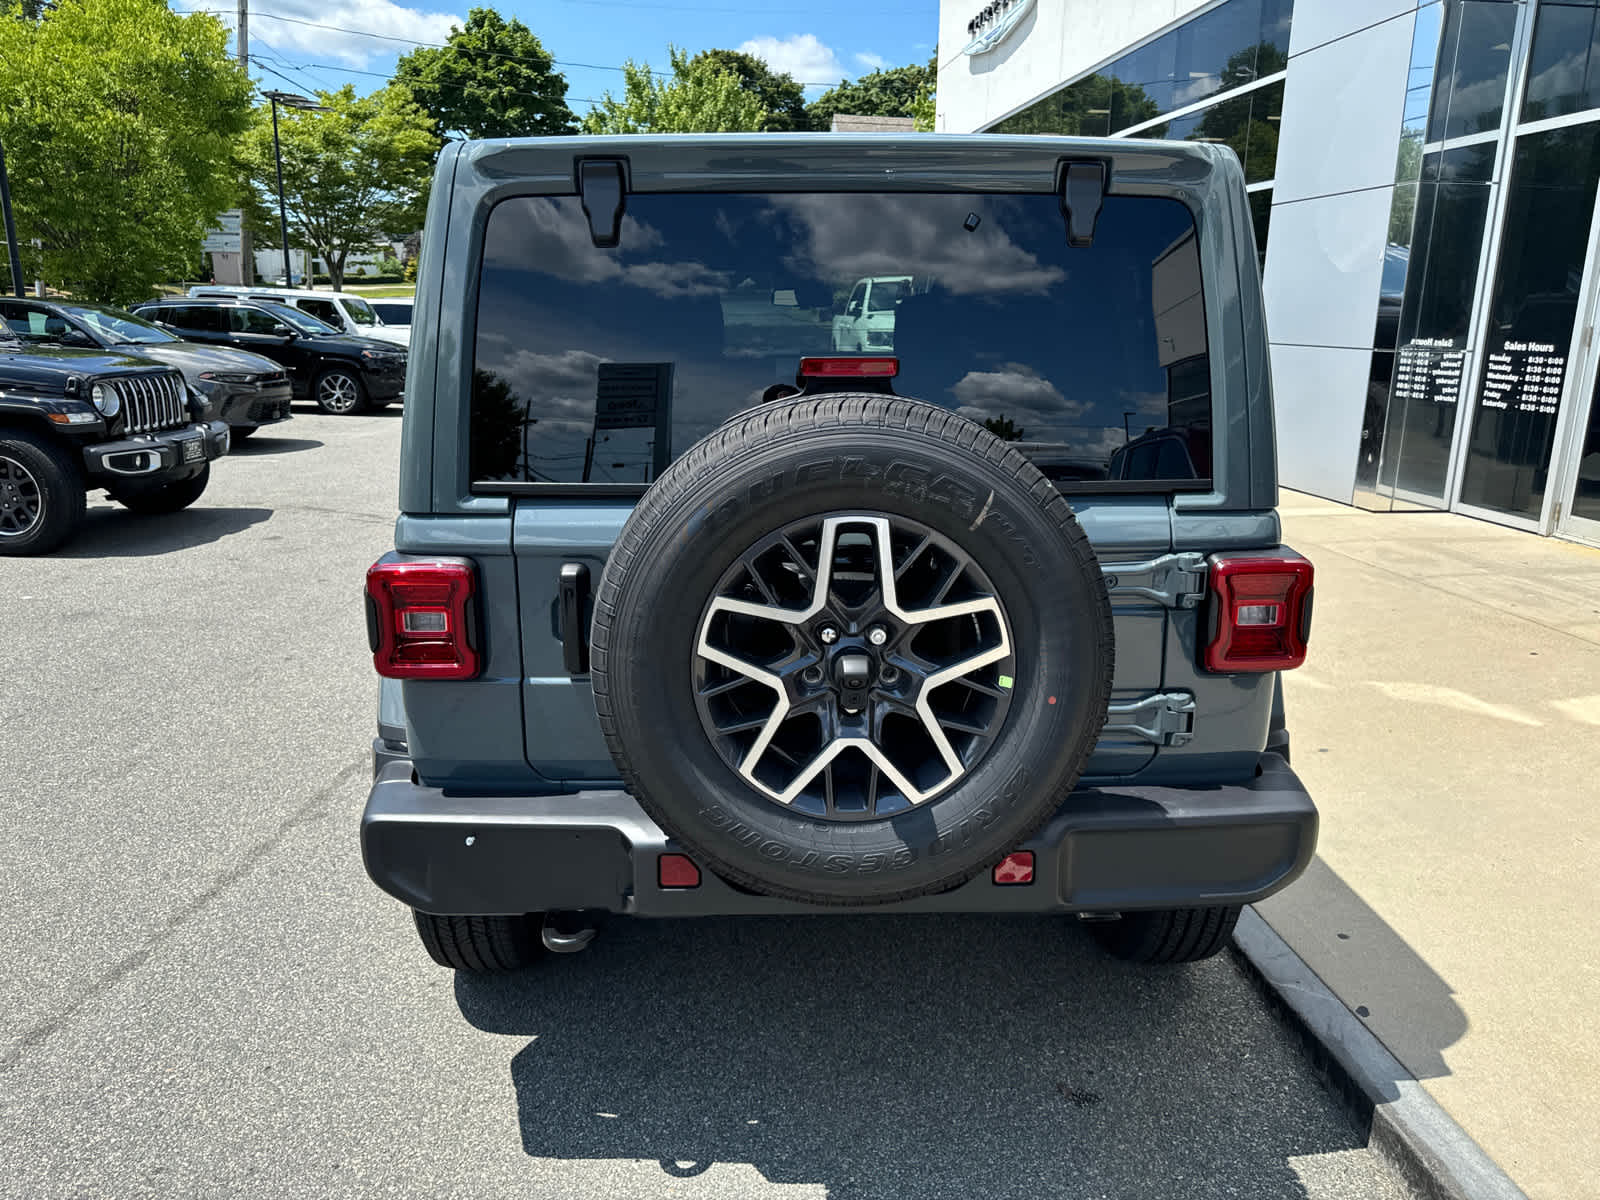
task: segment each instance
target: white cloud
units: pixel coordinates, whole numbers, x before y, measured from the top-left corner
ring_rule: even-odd
[[[797,81],[805,85],[831,87],[847,77],[848,73],[834,51],[812,34],[797,34],[786,38],[760,37],[743,42],[737,49],[763,60],[773,71],[788,73]]]
[[[271,0],[271,11],[251,9],[251,32],[272,48],[362,68],[375,58],[405,53],[415,47],[407,42],[443,43],[454,26],[466,23],[462,16],[408,7],[388,0],[302,0]],[[315,27],[334,26],[408,41],[395,41]],[[273,16],[293,19],[274,21]]]
[[[888,60],[882,56],[874,53],[858,53],[853,56],[855,61],[863,68],[870,71],[880,70],[888,66]]]

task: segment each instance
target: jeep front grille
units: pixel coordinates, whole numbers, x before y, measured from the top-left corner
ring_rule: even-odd
[[[124,414],[125,430],[130,433],[143,433],[179,427],[188,422],[185,388],[180,376],[174,373],[144,375],[117,379],[112,384],[119,394]]]

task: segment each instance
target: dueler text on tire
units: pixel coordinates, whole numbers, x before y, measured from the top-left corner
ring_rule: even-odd
[[[945,409],[886,395],[835,394],[773,403],[739,415],[682,455],[643,497],[624,527],[600,581],[592,628],[592,676],[599,721],[626,785],[652,817],[704,864],[736,884],[792,899],[830,905],[868,905],[949,889],[992,865],[1043,824],[1076,782],[1104,724],[1114,658],[1110,607],[1096,558],[1068,503],[1028,459],[993,434]]]

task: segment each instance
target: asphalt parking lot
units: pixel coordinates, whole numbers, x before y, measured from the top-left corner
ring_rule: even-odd
[[[0,562],[6,649],[0,683],[0,783],[6,819],[0,854],[4,1045],[0,1053],[0,1196],[310,1196],[958,1198],[974,1197],[1397,1197],[1406,1195],[1232,958],[1158,971],[1107,961],[1076,926],[1056,920],[872,916],[612,925],[588,952],[516,977],[460,981],[428,962],[402,909],[364,879],[355,833],[367,783],[376,689],[362,629],[361,573],[391,543],[400,412],[339,420],[304,411],[217,464],[207,496],[177,517],[140,518],[95,501],[84,534],[62,555]]]

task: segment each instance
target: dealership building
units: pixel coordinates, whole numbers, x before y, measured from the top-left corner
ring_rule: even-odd
[[[1594,0],[1438,0],[1421,6],[1397,0],[992,0],[941,0],[936,128],[945,132],[1031,133],[1213,141],[1232,147],[1242,163],[1262,266],[1276,398],[1280,478],[1286,486],[1374,510],[1455,510],[1535,532],[1600,543],[1600,404],[1595,403],[1600,262],[1595,200],[1600,168],[1600,12]]]

